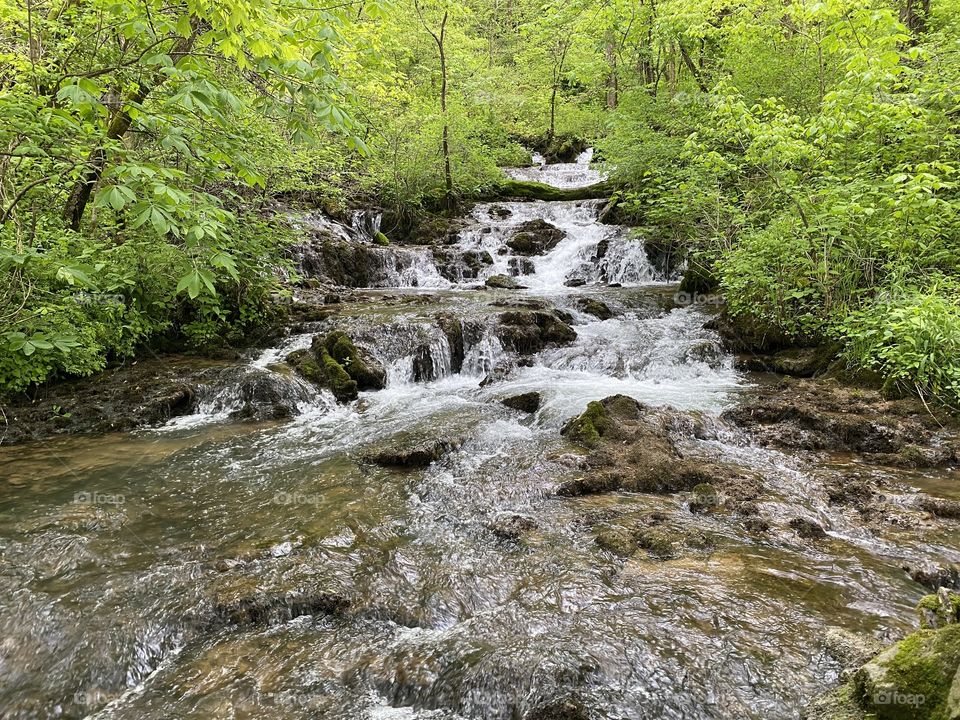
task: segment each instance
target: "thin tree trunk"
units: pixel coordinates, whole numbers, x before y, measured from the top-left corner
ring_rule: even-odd
[[[453,184],[450,155],[449,140],[449,124],[447,108],[447,94],[448,86],[447,69],[444,44],[445,40],[445,28],[449,14],[445,12],[442,20],[440,33],[437,39],[441,68],[441,110],[443,118],[442,141],[442,149],[444,160],[444,171],[447,205],[450,206],[453,196]]]
[[[678,43],[681,56],[686,66],[690,71],[700,90],[704,93],[708,93],[709,89],[697,67],[692,60],[686,49],[682,43]]]
[[[165,76],[158,74],[153,77],[153,85],[145,82],[127,97],[111,118],[103,138],[98,145],[89,154],[83,170],[71,192],[64,209],[64,218],[72,230],[78,230],[91,195],[102,176],[107,164],[107,144],[122,139],[133,123],[127,107],[143,103],[150,92],[164,83]],[[189,37],[179,39],[170,54],[172,60],[176,64],[190,52],[197,35],[198,22],[194,21],[193,31]]]
[[[616,48],[612,35],[612,31],[608,31],[605,46],[605,54],[609,69],[609,73],[607,83],[606,104],[609,109],[616,109],[618,102],[618,74]]]

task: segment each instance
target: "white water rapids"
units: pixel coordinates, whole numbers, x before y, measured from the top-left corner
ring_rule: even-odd
[[[714,414],[733,403],[747,383],[706,323],[709,308],[674,305],[673,290],[626,228],[597,223],[599,202],[479,204],[452,248],[459,253],[489,253],[490,262],[469,280],[441,273],[430,248],[382,247],[378,287],[359,291],[339,312],[266,349],[207,389],[198,413],[154,430],[72,441],[24,454],[4,467],[30,494],[2,511],[0,595],[0,715],[18,720],[61,717],[130,720],[178,718],[288,718],[458,720],[574,719],[759,720],[797,718],[802,704],[832,682],[838,669],[810,640],[831,623],[865,631],[904,621],[915,592],[897,564],[930,550],[911,537],[890,543],[873,538],[811,488],[809,468],[721,427],[698,443],[717,456],[748,461],[772,488],[763,510],[775,519],[802,513],[831,520],[836,543],[808,549],[776,527],[761,541],[746,536],[721,517],[690,514],[681,496],[616,493],[584,498],[557,498],[557,485],[577,471],[580,451],[560,436],[560,428],[590,402],[620,392],[646,403],[701,411],[707,427],[719,426]],[[387,386],[343,405],[294,374],[283,358],[336,327],[370,350],[387,369]],[[616,558],[596,545],[589,529],[606,518],[653,513],[681,518],[711,539],[713,552],[667,561]],[[501,313],[540,302],[568,314],[577,339],[521,358],[503,347],[496,329]],[[388,444],[441,438],[456,440],[449,454],[422,470],[385,469],[363,459]],[[565,238],[543,255],[521,258],[505,246],[519,224],[542,219],[565,231]],[[601,180],[586,154],[576,163],[515,170],[513,176],[571,188]],[[291,419],[228,423],[250,392],[265,389],[294,406]],[[341,241],[369,244],[376,222],[365,216],[334,230]],[[462,368],[438,322],[439,314],[460,319],[464,328]],[[522,542],[507,542],[490,528],[515,515],[534,525]],[[514,276],[524,290],[489,290],[480,284],[494,274],[511,274],[524,258],[529,272]],[[539,410],[528,415],[501,405],[502,399],[534,390],[543,396]],[[574,699],[587,715],[542,714],[551,703]],[[606,303],[614,316],[602,321],[584,310],[589,299]],[[76,504],[77,493],[114,499],[104,504]]]

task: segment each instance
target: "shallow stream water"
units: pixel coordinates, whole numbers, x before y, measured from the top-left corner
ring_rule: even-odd
[[[765,537],[750,537],[721,517],[690,515],[682,497],[619,494],[559,499],[556,486],[577,470],[577,449],[560,437],[560,427],[592,400],[622,392],[646,403],[717,414],[751,387],[705,324],[710,308],[675,305],[674,287],[654,268],[626,229],[597,223],[597,202],[505,203],[509,218],[479,205],[459,240],[461,249],[491,252],[487,275],[510,273],[512,253],[502,252],[513,227],[539,217],[567,231],[567,237],[520,278],[528,290],[492,291],[444,278],[423,252],[394,277],[395,287],[373,289],[316,330],[342,326],[388,366],[389,385],[346,406],[294,377],[278,363],[289,351],[309,345],[312,333],[291,336],[278,347],[251,355],[244,372],[279,373],[288,379],[299,414],[286,422],[227,423],[237,401],[231,386],[211,389],[199,413],[151,430],[0,450],[0,716],[7,718],[455,718],[517,720],[549,702],[574,697],[596,718],[794,718],[806,701],[830,686],[838,670],[815,640],[830,625],[879,634],[908,630],[919,588],[899,569],[902,561],[933,555],[960,561],[951,538],[912,533],[875,537],[810,488],[813,469],[795,458],[755,447],[729,427],[699,444],[719,457],[733,457],[760,470],[773,491],[763,510],[773,519],[806,515],[833,528],[827,542],[813,546],[776,527]],[[612,513],[640,516],[656,509],[681,517],[711,539],[712,551],[665,561],[640,556],[624,561],[595,545],[589,523]],[[567,346],[542,351],[532,363],[481,386],[488,373],[511,359],[488,327],[502,303],[540,298],[572,314],[579,339]],[[394,440],[456,436],[460,447],[425,470],[390,470],[362,462],[363,455]],[[575,164],[518,170],[516,176],[571,187],[597,181],[587,155]],[[461,372],[453,372],[449,345],[435,323],[438,311],[473,321]],[[537,524],[520,542],[505,541],[489,528],[509,513],[528,517]],[[531,416],[507,409],[498,400],[534,389],[543,394],[542,408]],[[413,347],[429,345],[432,379],[414,381]],[[602,299],[618,314],[603,322],[580,310],[582,298]],[[604,259],[593,260],[601,240],[609,245]]]

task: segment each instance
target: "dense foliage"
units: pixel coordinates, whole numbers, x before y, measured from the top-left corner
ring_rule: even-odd
[[[716,279],[734,317],[802,342],[837,342],[850,363],[949,402],[960,399],[957,166],[960,159],[960,4],[955,0],[515,0],[511,2],[422,0],[314,5],[303,0],[28,0],[0,0],[0,270],[0,387],[10,392],[58,375],[88,373],[151,344],[201,348],[246,337],[271,314],[283,248],[294,232],[269,213],[274,196],[309,198],[331,209],[359,199],[412,212],[449,211],[500,182],[499,166],[524,162],[530,146],[576,136],[594,141],[620,189],[621,211],[649,241],[691,249],[690,263]]]

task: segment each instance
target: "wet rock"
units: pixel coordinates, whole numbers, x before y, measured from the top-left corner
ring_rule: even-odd
[[[505,275],[494,275],[486,279],[485,284],[487,287],[497,289],[508,289],[513,290],[525,288],[510,277]]]
[[[772,353],[795,346],[795,342],[778,329],[769,327],[751,318],[731,316],[727,311],[723,310],[706,324],[706,328],[714,330],[720,335],[728,349],[732,352],[741,353]]]
[[[633,537],[638,547],[647,550],[650,555],[660,559],[670,559],[676,556],[677,550],[674,541],[668,532],[654,528],[639,528],[634,532]]]
[[[487,387],[504,381],[510,378],[516,370],[516,366],[512,364],[503,364],[493,368],[483,379],[480,383],[480,387]]]
[[[541,402],[541,394],[538,392],[529,392],[502,399],[502,404],[512,409],[528,413],[534,413],[539,409]]]
[[[730,464],[723,464],[681,453],[670,436],[671,427],[682,424],[687,429],[695,427],[698,418],[668,408],[658,409],[649,408],[626,396],[619,395],[589,403],[585,412],[567,423],[561,431],[564,436],[583,445],[592,451],[587,459],[589,471],[583,475],[564,482],[558,490],[559,495],[572,496],[620,490],[649,493],[671,493],[691,490],[702,482],[732,490],[736,498],[749,499],[755,495],[759,483],[749,470]]]
[[[315,278],[335,285],[354,288],[369,287],[375,281],[380,263],[375,248],[366,244],[335,240],[331,238],[314,238],[306,242],[291,247],[288,252],[288,256],[297,263],[299,274],[306,278]]]
[[[573,328],[554,312],[538,311],[513,311],[502,313],[498,316],[497,336],[504,346],[522,355],[534,354],[550,345],[564,345],[576,340],[577,335]]]
[[[538,707],[525,715],[524,720],[590,720],[590,716],[584,704],[579,699],[568,699],[552,702]]]
[[[322,345],[333,359],[342,366],[352,380],[355,381],[359,390],[376,390],[383,389],[386,385],[386,371],[369,350],[354,344],[352,340],[344,333],[340,331],[335,331],[327,335],[322,341]],[[314,337],[313,348],[317,353],[317,339]]]
[[[580,287],[585,286],[587,282],[585,278],[579,277],[574,277],[567,279],[563,284],[567,287]]]
[[[535,265],[529,258],[521,257],[514,257],[509,259],[508,264],[509,269],[512,276],[517,276],[530,275],[535,273]]]
[[[798,517],[790,520],[789,525],[797,534],[801,538],[809,540],[820,540],[826,538],[827,534],[821,525],[807,518]]]
[[[464,324],[460,319],[451,313],[440,313],[436,317],[439,326],[447,339],[450,351],[451,372],[456,374],[461,371],[465,357]]]
[[[595,538],[596,544],[603,549],[624,557],[628,557],[638,550],[638,544],[630,532],[623,528],[617,527],[609,527],[603,529],[598,532]]]
[[[693,488],[688,505],[691,512],[696,513],[701,513],[710,511],[718,507],[720,503],[716,489],[711,483],[700,483]]]
[[[839,351],[838,345],[824,345],[817,347],[789,348],[771,355],[750,355],[744,362],[747,369],[762,372],[772,372],[799,378],[809,378],[824,373],[830,366]]]
[[[857,670],[883,650],[885,644],[871,636],[852,632],[839,628],[830,628],[823,637],[823,644],[828,654],[840,664],[844,673]]]
[[[253,588],[250,594],[242,594],[235,597],[219,598],[213,607],[213,614],[209,621],[210,629],[230,625],[235,626],[268,625],[287,621],[304,615],[327,614],[338,614],[349,606],[348,600],[341,595],[320,591],[293,591],[280,594],[274,594]]]
[[[841,451],[860,453],[866,461],[882,459],[914,447],[944,447],[950,450],[936,455],[936,459],[947,463],[956,457],[957,421],[946,416],[936,418],[930,415],[920,402],[908,399],[890,400],[884,398],[875,390],[848,387],[831,380],[790,380],[775,386],[762,389],[756,397],[722,414],[722,418],[750,431],[759,443],[789,449]]]
[[[956,678],[960,662],[960,625],[953,624],[939,630],[921,630],[907,637],[881,653],[865,665],[854,675],[853,684],[855,696],[861,707],[879,720],[943,720],[960,717],[960,679]]]
[[[436,439],[428,439],[410,443],[401,443],[366,456],[366,460],[375,464],[389,467],[408,468],[424,468],[459,447],[462,443],[461,439],[438,438]]]
[[[770,528],[770,524],[766,519],[758,517],[748,517],[743,522],[744,528],[751,533],[760,534],[766,533]]]
[[[161,424],[173,418],[194,413],[205,386],[215,381],[224,370],[233,366],[233,362],[175,355],[168,355],[122,364],[87,378],[66,380],[42,386],[29,395],[24,394],[8,396],[3,407],[7,419],[0,418],[0,445],[12,445],[61,434],[116,432]]]
[[[541,219],[533,219],[518,226],[517,231],[506,244],[514,252],[521,255],[542,255],[552,249],[563,240],[566,235],[564,231]]]
[[[285,419],[293,416],[296,411],[296,399],[291,393],[291,386],[284,376],[265,370],[244,374],[239,382],[238,390],[242,405],[241,409],[233,413],[234,417],[245,419]]]
[[[953,500],[934,497],[927,495],[921,495],[918,499],[918,504],[920,508],[939,518],[952,519],[960,519],[960,501]]]
[[[593,258],[593,262],[598,262],[604,258],[605,258],[609,250],[609,239],[603,239],[597,244]]]
[[[941,587],[936,593],[925,596],[920,600],[916,608],[919,619],[920,629],[937,629],[960,622],[960,594]]]
[[[942,587],[960,589],[960,565],[954,564],[940,564],[930,561],[909,565],[903,567],[912,580],[932,590],[936,590]]]
[[[578,308],[585,313],[593,316],[601,320],[611,319],[614,315],[613,311],[604,302],[591,298],[579,298],[576,304]]]
[[[531,531],[537,529],[537,523],[531,518],[527,516],[513,513],[507,513],[496,516],[486,527],[497,537],[502,540],[511,541],[518,541],[522,536]]]
[[[489,209],[489,214],[493,217],[501,219],[505,219],[511,217],[514,213],[508,208],[501,205],[492,205]]]

